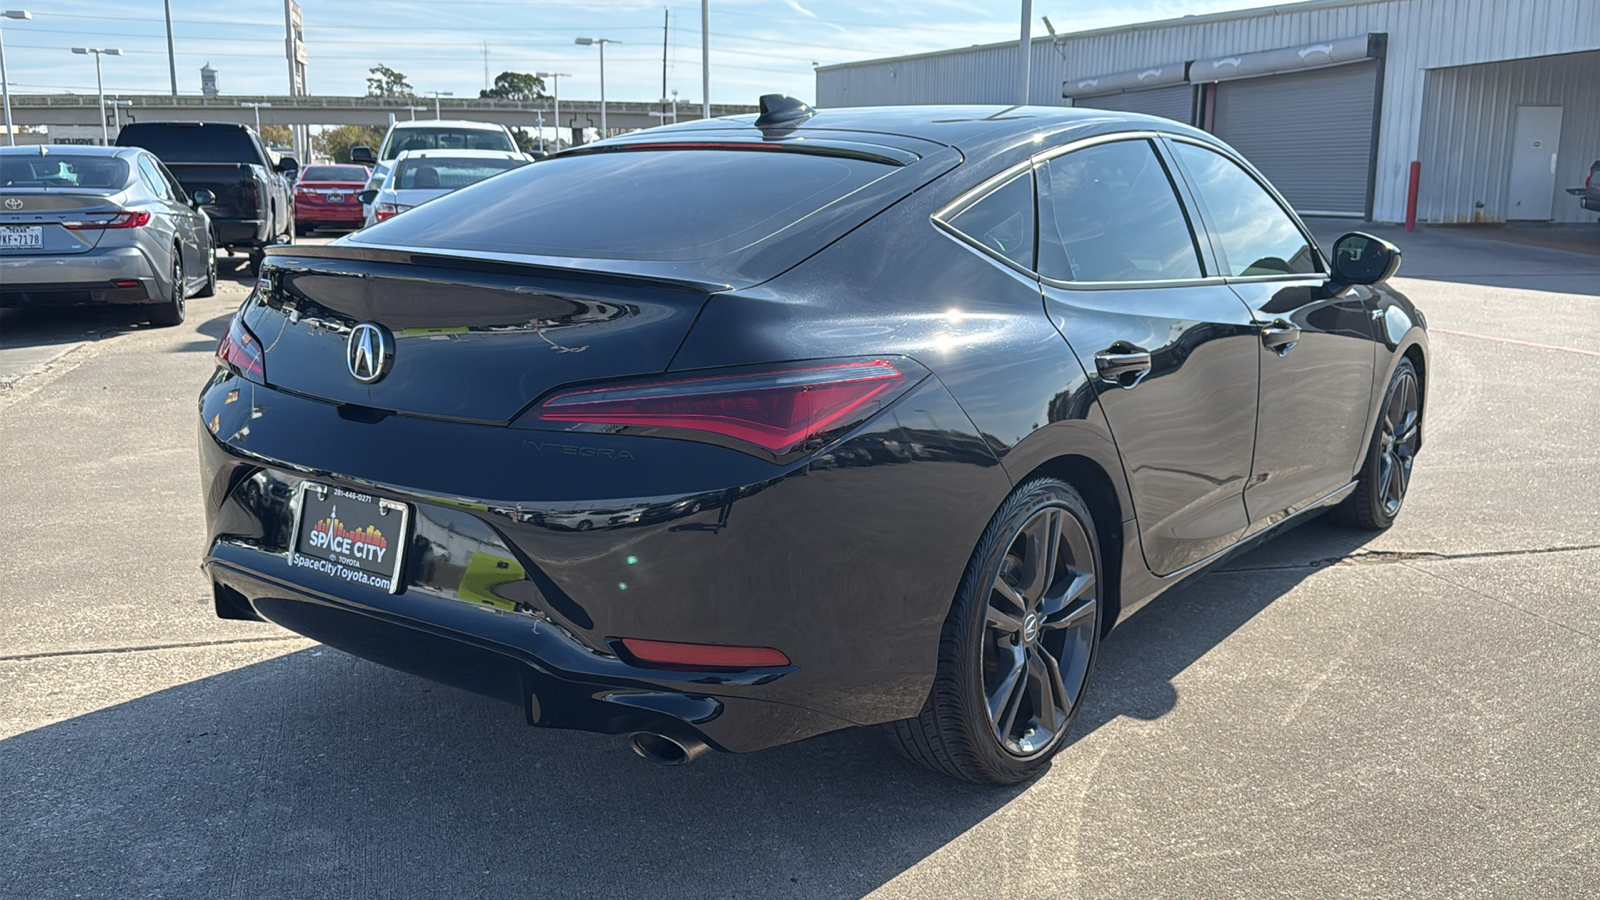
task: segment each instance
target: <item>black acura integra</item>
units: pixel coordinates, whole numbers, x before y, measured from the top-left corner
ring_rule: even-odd
[[[687,762],[709,750],[753,751],[852,725],[881,724],[910,758],[957,777],[996,784],[1027,779],[1064,745],[1108,630],[1167,587],[1270,531],[1331,507],[1351,525],[1381,530],[1399,513],[1419,443],[1428,362],[1423,316],[1384,282],[1400,263],[1395,247],[1359,233],[1339,239],[1326,259],[1293,211],[1251,166],[1209,134],[1165,120],[1089,109],[940,107],[816,110],[773,94],[759,115],[662,127],[586,145],[452,194],[323,247],[276,247],[218,349],[220,366],[200,397],[209,572],[220,617],[268,620],[366,659],[520,704],[531,724],[630,735],[635,751],[659,763]]]

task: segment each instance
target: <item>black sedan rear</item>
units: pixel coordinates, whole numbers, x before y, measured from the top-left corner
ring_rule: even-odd
[[[221,364],[200,398],[209,571],[220,616],[266,619],[364,657],[519,704],[531,724],[631,734],[636,752],[660,762],[685,762],[708,750],[751,751],[854,725],[884,724],[907,755],[958,777],[1004,784],[1031,776],[1065,743],[1105,632],[1169,585],[1272,530],[1330,507],[1357,526],[1384,528],[1399,511],[1421,436],[1427,345],[1420,313],[1383,283],[1400,261],[1393,246],[1356,234],[1335,245],[1333,268],[1261,177],[1209,135],[1154,118],[1062,109],[930,108],[817,111],[771,97],[764,115],[655,129],[584,147],[450,195],[325,247],[274,248],[218,352]]]

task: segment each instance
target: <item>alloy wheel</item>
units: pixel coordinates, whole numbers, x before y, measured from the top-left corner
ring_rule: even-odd
[[[1379,485],[1378,494],[1385,516],[1392,518],[1397,514],[1405,499],[1420,434],[1420,408],[1417,380],[1413,373],[1406,371],[1396,380],[1383,416],[1379,445]]]
[[[1062,738],[1086,682],[1097,626],[1097,582],[1090,539],[1079,519],[1063,508],[1052,506],[1038,511],[1024,523],[1011,542],[991,587],[986,615],[983,649],[984,694],[992,731],[1007,754],[1028,759],[1048,751]]]

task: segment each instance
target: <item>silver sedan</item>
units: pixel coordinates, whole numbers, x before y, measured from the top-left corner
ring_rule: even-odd
[[[205,190],[189,196],[154,155],[138,148],[78,146],[0,147],[0,307],[103,304],[140,304],[152,325],[175,325],[183,322],[186,297],[212,295],[216,282],[215,258],[209,219],[201,207],[215,199]]]

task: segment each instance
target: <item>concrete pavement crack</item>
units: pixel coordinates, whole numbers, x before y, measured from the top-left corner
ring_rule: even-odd
[[[307,640],[298,636],[280,636],[278,637],[245,638],[119,647],[94,648],[9,655],[0,655],[0,662],[23,661],[55,657],[85,656],[90,655],[147,652],[152,651],[273,642],[286,642]]]
[[[1407,563],[1403,563],[1408,568],[1495,603],[1587,640],[1593,643],[1600,643],[1600,638],[1562,622],[1548,617],[1468,585],[1462,584],[1437,573]]]
[[[1299,563],[1273,565],[1228,567],[1217,569],[1217,573],[1234,573],[1321,568],[1337,565],[1378,565],[1417,562],[1447,561],[1507,557],[1595,550],[1600,550],[1600,543],[1552,547],[1448,554],[1429,551],[1364,551],[1352,554],[1325,558]]]

